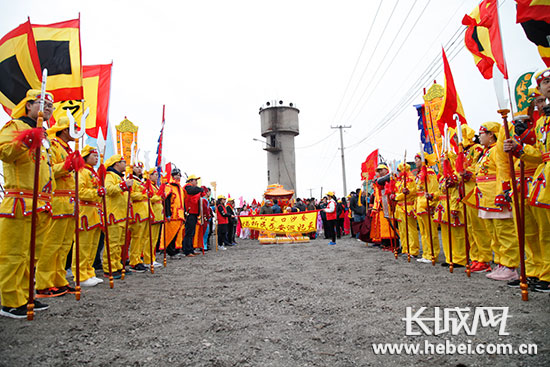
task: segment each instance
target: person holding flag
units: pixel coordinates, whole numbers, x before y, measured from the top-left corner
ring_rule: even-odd
[[[75,231],[74,204],[75,197],[74,193],[75,185],[74,170],[79,169],[84,165],[81,159],[75,159],[75,155],[68,143],[74,141],[69,132],[69,117],[61,117],[58,122],[47,131],[51,144],[51,161],[53,174],[56,182],[56,188],[52,193],[52,213],[51,220],[43,248],[40,250],[36,267],[36,298],[43,298],[54,297],[77,291],[70,286],[66,278],[66,266],[67,256],[72,246]]]
[[[111,266],[114,279],[121,279],[123,266],[121,260],[122,250],[124,245],[125,233],[126,210],[129,192],[134,183],[133,179],[124,180],[124,173],[126,169],[126,162],[120,154],[115,154],[105,161],[105,167],[107,167],[107,171],[105,179],[106,203],[107,208],[108,228]],[[109,277],[109,269],[107,251],[103,251],[103,269],[105,277]]]
[[[134,185],[131,191],[131,206],[130,215],[132,215],[130,229],[131,235],[129,263],[132,270],[139,273],[143,273],[147,270],[141,258],[142,253],[148,249],[148,236],[147,227],[149,218],[148,211],[148,203],[147,194],[143,178],[143,170],[144,166],[143,162],[137,162],[132,168]]]
[[[79,174],[80,226],[80,248],[79,265],[81,286],[91,287],[104,282],[102,279],[96,277],[95,270],[93,265],[103,225],[102,214],[102,197],[105,196],[105,189],[101,184],[100,178],[93,167],[98,163],[99,157],[97,149],[87,144],[82,150],[82,154],[85,164],[84,170]],[[73,250],[72,261],[72,272],[76,275],[76,254]]]
[[[428,166],[433,166],[433,162],[429,162],[427,158],[422,159],[423,154],[419,153],[415,155],[415,162],[418,172],[415,178],[416,186],[416,194],[415,211],[421,236],[422,244],[422,257],[416,260],[425,263],[430,263],[437,261],[440,251],[439,240],[437,226],[431,217],[435,206],[434,195],[438,190],[438,184],[436,175],[434,170]]]
[[[27,306],[29,294],[29,247],[31,232],[31,223],[35,158],[32,153],[37,144],[40,148],[39,167],[39,191],[37,199],[37,227],[35,239],[37,255],[43,246],[50,219],[51,195],[56,186],[49,167],[49,152],[42,143],[44,132],[41,126],[36,126],[40,111],[41,91],[32,89],[27,91],[25,98],[18,103],[12,111],[12,120],[6,123],[0,131],[0,159],[3,165],[5,195],[0,205],[0,277],[0,296],[2,304],[1,316],[21,319],[27,317]],[[53,96],[46,92],[43,97],[44,104],[43,113],[44,120],[48,120],[53,112]],[[34,299],[34,311],[41,311],[50,307]]]
[[[550,177],[550,143],[548,136],[550,132],[550,104],[545,104],[542,108],[543,115],[537,121],[534,131],[536,134],[536,140],[534,145],[523,142],[513,138],[505,141],[503,147],[504,151],[511,151],[524,162],[538,164],[535,172],[533,178],[529,193],[529,203],[538,228],[538,235],[540,243],[541,261],[540,271],[538,273],[539,281],[535,286],[535,291],[550,293],[550,189],[546,182],[547,178]],[[538,90],[543,97],[550,100],[550,67],[534,75]],[[528,226],[526,220],[526,235]]]

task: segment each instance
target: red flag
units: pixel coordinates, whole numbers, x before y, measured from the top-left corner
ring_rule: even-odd
[[[455,114],[459,117],[461,124],[467,124],[461,102],[456,90],[453,77],[451,71],[444,49],[442,51],[445,79],[445,93],[443,102],[437,118],[437,124],[441,133],[444,134],[445,128],[444,130],[445,123],[451,128],[456,129],[456,122],[454,118]],[[455,145],[454,139],[450,139],[452,144]]]
[[[465,44],[469,51],[473,54],[476,65],[485,79],[491,79],[493,76],[493,66],[496,62],[498,68],[507,80],[508,78],[505,64],[498,18],[498,9],[497,0],[483,0],[469,15],[465,15],[461,23],[467,26],[465,37]]]
[[[378,165],[378,149],[376,149],[367,156],[366,160],[362,163],[361,168],[361,179],[364,180],[372,180],[374,177],[376,172],[376,168]]]
[[[83,66],[83,73],[85,88],[85,94],[86,98],[89,102],[90,112],[90,117],[93,118],[95,113],[95,121],[87,121],[87,125],[92,127],[86,129],[86,133],[93,138],[98,138],[99,129],[101,128],[104,139],[107,139],[108,125],[108,116],[110,96],[111,78],[112,63],[110,64]],[[88,88],[94,95],[88,98]],[[95,110],[91,109],[95,106]]]

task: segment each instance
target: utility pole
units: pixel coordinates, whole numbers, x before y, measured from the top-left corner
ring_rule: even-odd
[[[344,146],[343,139],[343,129],[347,129],[352,127],[351,125],[349,126],[337,125],[339,126],[331,126],[331,129],[340,129],[341,153],[342,166],[343,184],[343,188],[344,192],[343,196],[345,197],[347,193],[346,175],[345,168]]]
[[[309,199],[310,198],[312,198],[313,197],[312,192],[313,189],[311,188],[309,189],[310,193]]]

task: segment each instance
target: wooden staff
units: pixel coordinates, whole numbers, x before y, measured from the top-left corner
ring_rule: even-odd
[[[199,216],[198,220],[199,228],[199,236],[202,229],[203,221],[204,221],[203,214],[204,216],[203,209],[203,199],[202,195],[199,199],[199,206],[200,204],[199,211]],[[203,240],[202,247],[202,253],[203,257],[205,255],[204,246],[204,242]],[[203,235],[203,239],[204,241],[204,237]]]
[[[104,237],[105,249],[107,252],[107,256],[109,275],[109,280],[110,288],[113,289],[114,287],[114,280],[112,272],[111,258],[110,251],[110,246],[108,230],[108,219],[106,201],[106,195],[103,195],[102,198],[103,213],[104,231]],[[103,166],[104,162],[104,157],[105,151],[104,147],[100,151],[100,165]],[[105,184],[105,174],[100,175],[101,184],[104,188]],[[98,133],[101,135],[101,131]],[[99,147],[99,140],[98,145]]]
[[[432,265],[435,266],[435,259],[433,239],[432,228],[432,220],[430,210],[430,205],[428,181],[427,177],[428,173],[422,145],[420,142],[420,150],[422,163],[422,167],[424,179],[425,191],[425,197],[427,202],[427,206],[428,222],[429,228],[430,244],[432,259]]]
[[[407,198],[407,194],[405,194],[405,193],[407,189],[407,178],[406,169],[407,165],[406,158],[406,151],[405,149],[403,164],[403,183],[404,199],[405,221],[406,236],[407,250],[407,259],[410,264],[411,259],[410,250],[409,232],[408,227],[408,217]]]
[[[459,168],[461,172],[458,172],[461,177],[459,194],[459,198],[462,203],[463,207],[463,214],[465,238],[466,256],[466,271],[467,277],[471,277],[470,252],[470,246],[468,229],[467,210],[467,206],[464,201],[465,195],[465,184],[464,175],[465,171],[464,166],[460,167],[456,164],[457,172]],[[458,114],[454,114],[454,118],[456,122],[457,130],[457,136],[459,152],[459,157],[463,158],[457,158],[457,163],[459,159],[465,160],[465,156],[462,133],[461,124]]]
[[[166,234],[166,220],[165,203],[163,198],[162,202],[163,208],[163,224],[162,222],[163,229],[162,227],[163,234],[164,252],[163,265],[166,269],[167,263],[167,253]]]
[[[443,170],[445,177],[444,181],[445,185],[446,208],[448,225],[449,256],[449,269],[450,273],[453,273],[454,268],[452,252],[452,229],[451,222],[450,199],[450,189],[447,185],[449,178],[453,174],[444,168]],[[448,152],[450,143],[448,130],[448,126],[449,125],[445,124],[445,160],[443,163],[443,165],[447,164],[447,168],[450,169],[451,167],[450,161],[448,157]]]
[[[396,228],[395,211],[395,206],[396,204],[394,205],[393,206],[391,202],[389,202],[390,208],[392,212],[392,216],[391,220],[393,221],[394,225],[393,227],[392,225],[392,229],[395,235],[395,244],[393,247],[393,251],[395,259],[398,259],[398,249],[397,242],[398,234]]]
[[[34,318],[34,289],[35,267],[36,232],[38,215],[37,210],[40,166],[43,132],[39,143],[35,142],[36,146],[34,149],[34,158],[35,162],[34,173],[33,196],[31,220],[30,258],[29,265],[29,294],[27,306],[27,320],[32,321]],[[42,81],[40,101],[40,108],[37,121],[37,128],[42,129],[44,118],[43,114],[46,89],[47,69],[44,69],[42,75]]]
[[[150,268],[151,274],[154,274],[153,252],[152,230],[152,216],[151,203],[149,195],[149,189],[152,189],[152,184],[151,182],[148,178],[147,181],[146,188],[146,193],[148,205],[148,217],[149,215],[148,222],[149,233],[150,251]]]
[[[524,223],[523,211],[520,207],[520,205],[515,177],[514,161],[513,152],[508,152],[509,164],[509,171],[511,179],[512,190],[514,206],[516,214],[515,216],[518,235],[520,255],[520,284],[522,299],[524,301],[528,301],[528,289],[525,265],[525,248]],[[508,109],[502,109],[497,111],[502,116],[506,140],[510,139],[510,133],[507,118],[509,111]],[[523,187],[524,176],[520,176],[520,187]],[[523,198],[524,194],[522,190],[521,197]]]

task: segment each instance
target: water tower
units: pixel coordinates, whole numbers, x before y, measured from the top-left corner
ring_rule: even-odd
[[[266,145],[264,149],[267,153],[267,171],[268,185],[275,184],[282,184],[286,190],[292,190],[296,193],[297,186],[296,181],[295,150],[294,139],[299,133],[298,110],[293,103],[286,103],[280,100],[266,102],[261,108],[259,112],[261,120],[261,134],[266,140]]]

